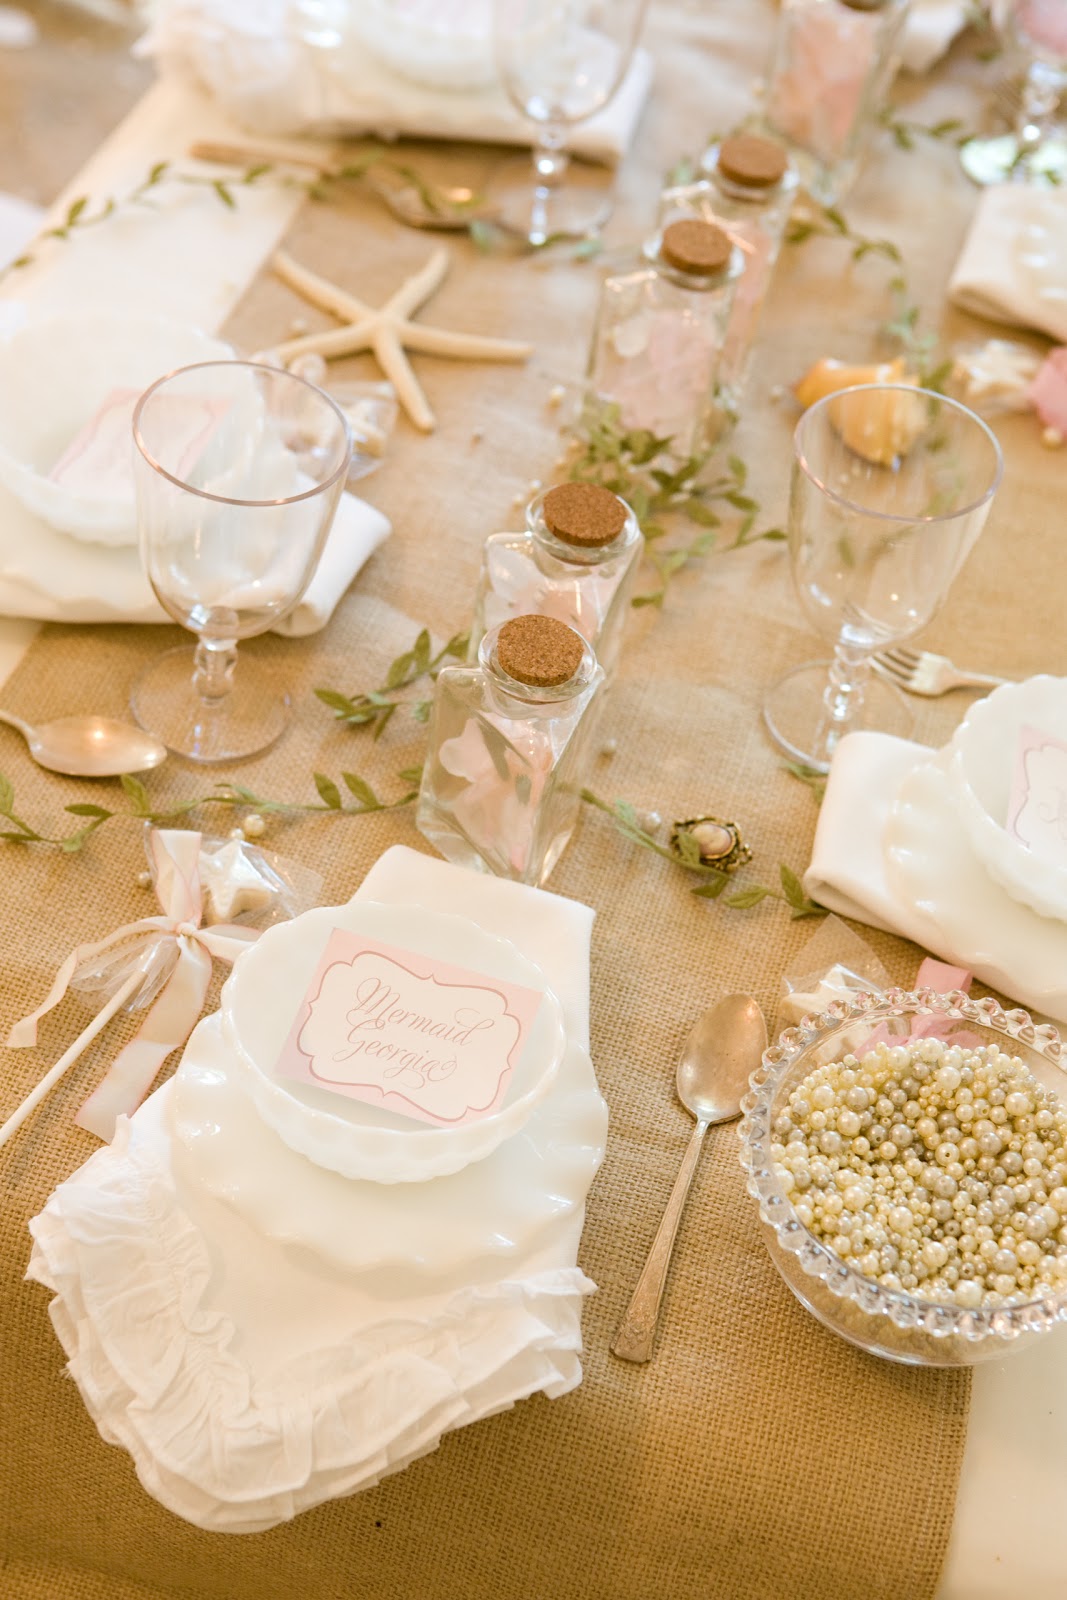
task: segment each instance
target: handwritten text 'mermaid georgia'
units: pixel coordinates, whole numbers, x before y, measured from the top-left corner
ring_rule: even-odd
[[[457,1070],[458,1060],[452,1050],[435,1056],[419,1048],[417,1043],[398,1042],[380,1036],[387,1030],[400,1030],[404,1033],[438,1041],[442,1045],[462,1048],[477,1034],[494,1027],[496,1018],[469,1006],[458,1007],[445,1019],[405,1009],[399,1005],[399,992],[380,979],[372,976],[361,981],[355,991],[356,1003],[345,1012],[348,1029],[345,1047],[333,1054],[334,1061],[347,1061],[361,1054],[390,1062],[382,1071],[383,1078],[401,1078],[408,1087],[420,1087],[425,1083],[445,1080]]]

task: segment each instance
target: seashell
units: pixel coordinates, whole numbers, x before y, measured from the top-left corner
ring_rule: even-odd
[[[926,405],[921,393],[911,394],[902,389],[883,389],[829,401],[828,412],[831,423],[849,448],[864,459],[878,465],[888,466],[908,453],[925,430],[927,416]]]
[[[815,363],[794,387],[793,392],[800,405],[806,409],[822,398],[841,389],[863,384],[903,384],[918,385],[918,376],[908,372],[904,358],[900,357],[885,363],[850,364],[827,357]]]

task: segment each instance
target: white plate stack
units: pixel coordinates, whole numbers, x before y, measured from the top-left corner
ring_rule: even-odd
[[[580,1300],[593,1286],[576,1265],[586,1194],[604,1153],[607,1115],[587,1053],[590,910],[541,891],[477,876],[399,847],[386,852],[349,906],[319,911],[270,932],[234,969],[221,1011],[196,1027],[175,1077],[55,1194],[31,1227],[36,1241],[29,1274],[56,1292],[51,1314],[82,1395],[104,1438],[129,1449],[143,1485],[169,1508],[204,1528],[262,1530],[324,1499],[358,1491],[435,1447],[444,1431],[491,1414],[538,1390],[554,1398],[580,1382]],[[420,1124],[275,1076],[273,1066],[332,927],[342,927],[546,992],[526,1050],[497,1112],[454,1129]]]

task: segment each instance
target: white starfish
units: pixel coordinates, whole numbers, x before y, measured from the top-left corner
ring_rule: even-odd
[[[471,335],[415,323],[408,319],[440,285],[450,265],[446,249],[436,250],[424,267],[406,280],[380,308],[373,308],[334,284],[304,268],[283,251],[276,254],[272,264],[278,276],[305,299],[343,321],[346,326],[293,339],[277,347],[277,355],[284,364],[301,354],[316,353],[326,358],[370,350],[393,385],[412,422],[425,432],[434,429],[435,418],[404,351],[410,350],[454,358],[494,361],[521,361],[533,351],[529,344]]]

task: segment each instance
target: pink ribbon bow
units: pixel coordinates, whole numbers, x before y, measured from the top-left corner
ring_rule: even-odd
[[[161,971],[168,975],[136,1037],[121,1050],[103,1080],[81,1107],[75,1122],[110,1143],[118,1115],[129,1115],[141,1102],[167,1056],[185,1043],[199,1016],[207,992],[214,957],[230,963],[259,936],[257,930],[226,924],[200,927],[203,910],[199,871],[200,833],[183,830],[152,830],[149,837],[155,891],[163,912],[124,926],[100,942],[75,947],[60,968],[43,1004],[13,1027],[6,1043],[16,1049],[36,1044],[38,1022],[63,999],[78,969],[108,951],[125,944],[130,948],[121,964],[124,981],[99,1014],[1,1132],[6,1135],[22,1119],[124,1003],[158,983]]]

